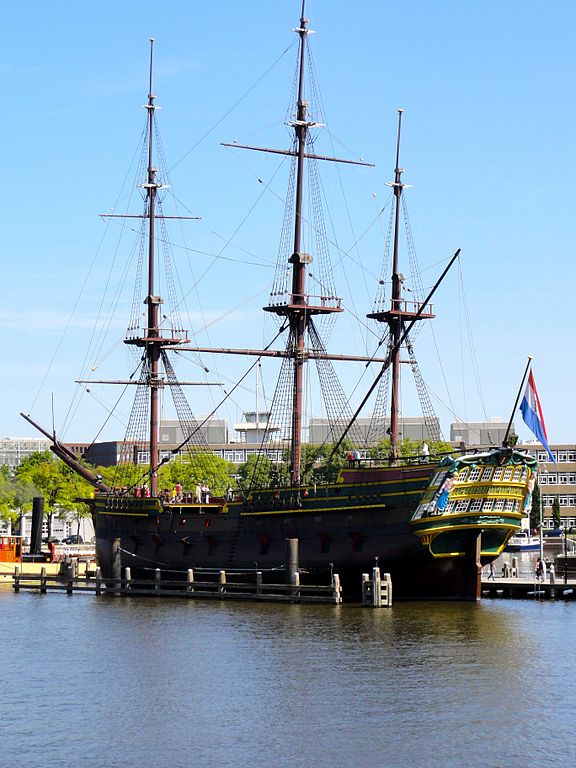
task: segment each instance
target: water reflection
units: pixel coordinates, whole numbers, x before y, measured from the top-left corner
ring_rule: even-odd
[[[574,757],[564,710],[575,682],[571,669],[561,669],[567,639],[575,630],[576,605],[566,602],[486,601],[479,605],[431,603],[397,604],[391,609],[373,610],[350,607],[281,606],[143,599],[119,600],[82,596],[12,594],[1,592],[0,604],[5,627],[10,628],[2,650],[5,674],[1,714],[9,736],[3,747],[4,764],[42,765],[79,759],[87,767],[113,763],[115,767],[244,766],[395,766],[515,766],[552,758],[561,767]],[[556,748],[561,741],[567,745],[562,753]]]

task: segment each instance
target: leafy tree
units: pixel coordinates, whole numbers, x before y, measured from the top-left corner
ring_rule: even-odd
[[[193,453],[189,455],[177,458],[162,467],[159,472],[159,488],[173,488],[175,484],[179,482],[185,490],[193,491],[198,483],[207,485],[210,489],[213,496],[223,496],[231,481],[231,474],[234,468],[230,463],[210,452],[204,453]]]
[[[245,489],[251,486],[258,487],[268,487],[277,483],[277,476],[275,470],[275,466],[268,456],[264,455],[253,454],[248,456],[247,461],[238,468],[238,477],[240,486]]]
[[[88,508],[77,498],[91,496],[92,486],[77,475],[59,459],[56,459],[50,451],[35,453],[24,459],[16,471],[16,480],[34,487],[37,495],[43,495],[48,526],[48,535],[51,535],[53,514],[63,514],[68,511],[73,512],[77,518],[88,515]]]
[[[557,528],[561,527],[562,522],[561,518],[560,509],[559,497],[556,495],[553,502],[552,507],[552,514],[554,527]]]
[[[405,458],[419,456],[422,452],[422,442],[406,438],[401,441],[399,447],[400,456]],[[390,455],[390,440],[387,438],[377,443],[379,444],[370,450],[370,457],[376,461],[381,461],[388,460]],[[428,441],[428,444],[431,457],[436,455],[449,454],[455,449],[450,444],[440,440]]]
[[[311,480],[319,482],[335,482],[341,469],[348,466],[348,462],[347,455],[354,447],[350,440],[345,438],[334,451],[334,443],[324,445],[316,449],[315,458],[317,465],[313,469]]]
[[[530,511],[530,525],[531,531],[540,528],[540,514],[541,494],[541,490],[538,482],[536,482],[532,495],[532,499]]]

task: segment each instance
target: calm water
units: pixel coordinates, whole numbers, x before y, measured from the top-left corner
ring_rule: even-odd
[[[576,753],[573,734],[576,675],[572,645],[576,632],[576,603],[485,600],[479,605],[441,604],[397,604],[391,609],[372,610],[350,607],[277,606],[147,599],[114,599],[89,595],[17,594],[0,589],[2,631],[1,766],[66,766],[125,768],[237,767],[258,768],[417,766],[573,766]]]

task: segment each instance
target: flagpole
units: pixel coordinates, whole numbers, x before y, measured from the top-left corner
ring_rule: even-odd
[[[516,399],[502,444],[503,447],[508,447],[508,440],[513,420],[524,386],[533,358],[533,356],[529,355],[528,359],[522,380],[518,392]]]

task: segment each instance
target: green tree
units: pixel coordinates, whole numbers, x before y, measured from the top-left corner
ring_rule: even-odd
[[[552,514],[554,527],[557,528],[561,527],[562,522],[561,518],[560,509],[559,497],[556,495],[554,498],[552,506]]]
[[[253,454],[248,456],[247,461],[238,468],[238,481],[240,486],[245,490],[252,486],[255,487],[269,487],[276,484],[275,466],[268,456],[264,455]]]
[[[167,488],[172,489],[176,483],[180,483],[185,491],[193,491],[198,483],[208,485],[213,496],[223,496],[227,488],[231,483],[233,467],[230,463],[210,452],[195,453],[177,458],[167,464],[162,466],[159,472],[159,488]]]
[[[345,438],[335,450],[335,444],[326,444],[316,449],[313,453],[315,461],[311,478],[306,482],[316,481],[322,483],[330,483],[335,482],[341,469],[348,466],[348,462],[347,455],[354,447],[351,441]]]
[[[400,456],[404,458],[419,456],[422,451],[422,442],[406,438],[401,441],[399,448]],[[376,461],[388,461],[390,454],[390,442],[389,438],[385,438],[370,450],[370,457]],[[431,460],[434,456],[440,456],[452,453],[454,449],[450,444],[440,440],[428,441]]]
[[[532,498],[530,510],[530,525],[531,531],[540,528],[540,514],[541,494],[541,490],[538,482],[536,482],[532,494]]]
[[[48,526],[48,536],[51,535],[53,514],[64,515],[68,512],[72,512],[78,519],[89,514],[87,506],[77,499],[90,497],[92,493],[92,486],[77,475],[59,459],[56,459],[50,451],[35,453],[24,459],[16,471],[16,480],[31,485],[38,492],[33,495],[43,495],[45,504],[45,510]]]

